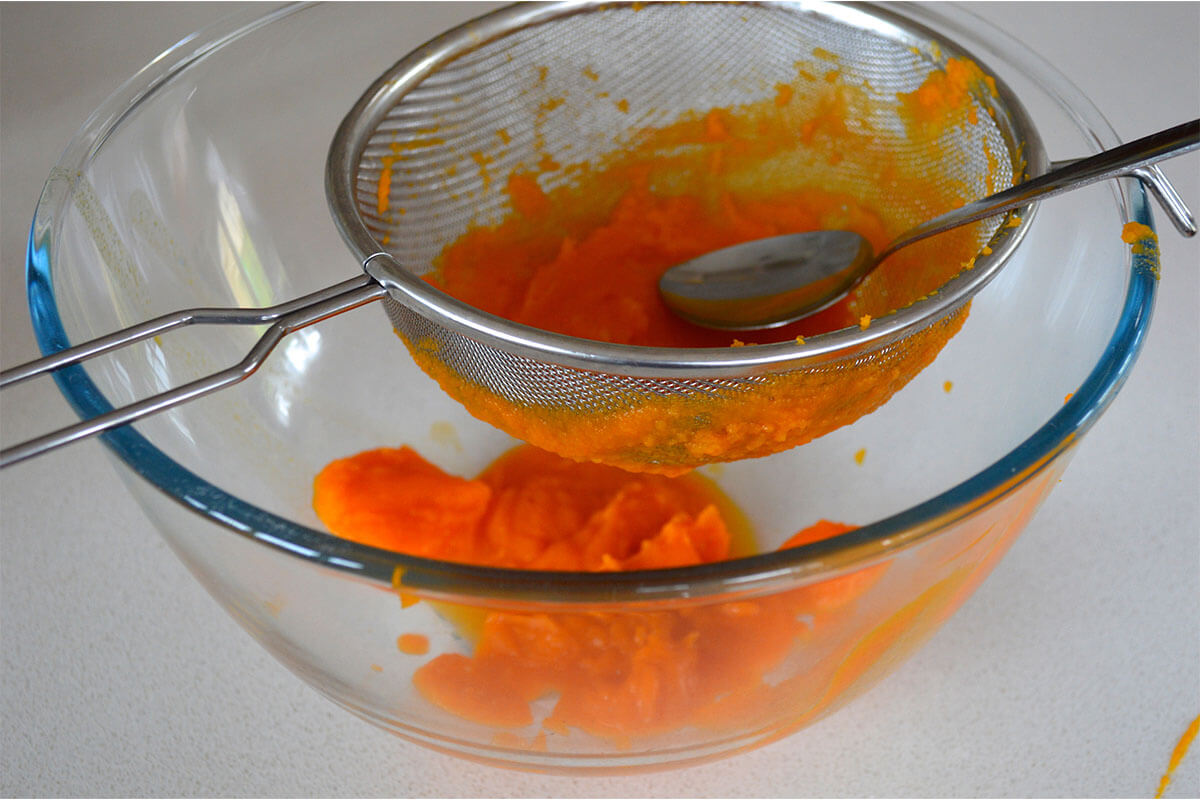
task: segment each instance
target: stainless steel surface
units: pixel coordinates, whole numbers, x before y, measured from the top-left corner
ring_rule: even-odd
[[[700,256],[668,269],[657,283],[665,304],[681,318],[705,327],[727,330],[748,330],[778,327],[822,310],[847,294],[877,263],[869,240],[849,230],[827,230],[784,235],[749,241]]]
[[[1179,233],[1187,237],[1193,237],[1197,232],[1197,226],[1194,217],[1176,190],[1158,166],[1131,169],[1129,174],[1140,181],[1165,211],[1172,223]]]
[[[909,229],[889,244],[877,258],[872,255],[870,242],[852,231],[819,231],[751,241],[715,251],[669,269],[658,282],[665,303],[681,317],[707,327],[731,330],[751,330],[779,326],[815,313],[841,298],[891,254],[925,238],[1102,180],[1131,176],[1143,180],[1181,234],[1191,236],[1197,232],[1194,217],[1164,176],[1147,168],[1159,162],[1200,148],[1200,120],[1194,120],[1083,159],[1054,165],[1049,172],[968,204]]]

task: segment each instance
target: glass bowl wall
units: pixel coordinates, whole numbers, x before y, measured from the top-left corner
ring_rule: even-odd
[[[105,437],[128,486],[193,574],[277,658],[335,701],[389,730],[441,749],[502,764],[566,771],[626,770],[688,763],[762,744],[833,711],[891,670],[970,595],[1054,485],[1074,444],[1109,404],[1137,353],[1153,301],[1155,256],[1132,258],[1119,233],[1127,219],[1150,222],[1140,188],[1099,185],[1044,203],[1018,255],[974,302],[967,324],[933,364],[883,408],[853,425],[785,454],[705,470],[747,511],[766,551],[821,517],[865,526],[824,543],[696,569],[617,576],[515,573],[428,562],[345,543],[324,533],[310,506],[312,477],[329,460],[364,449],[409,444],[449,472],[471,476],[515,442],[467,415],[415,367],[377,309],[360,309],[288,337],[259,373],[238,387]],[[48,351],[184,306],[270,305],[357,273],[328,215],[322,183],[326,148],[343,114],[376,75],[435,31],[402,5],[285,8],[260,18],[236,17],[185,41],[134,77],[89,120],[50,177],[32,227],[29,254],[30,300],[39,342]],[[472,654],[471,626],[488,613],[548,621],[564,629],[585,613],[634,630],[665,623],[683,639],[715,620],[773,610],[797,625],[770,668],[731,691],[671,707],[670,722],[632,731],[539,724],[554,699],[531,702],[529,725],[487,725],[433,704],[412,686],[414,672],[441,653]],[[905,6],[905,12],[980,55],[1022,97],[1053,159],[1085,155],[1117,141],[1095,109],[1043,61],[957,8]],[[86,415],[240,360],[257,331],[196,329],[61,373],[63,394]],[[745,640],[748,660],[773,630],[750,621],[725,633]],[[431,644],[426,656],[399,652],[398,635],[423,633]],[[716,656],[706,651],[696,674],[713,674]],[[618,692],[623,667],[604,676]]]

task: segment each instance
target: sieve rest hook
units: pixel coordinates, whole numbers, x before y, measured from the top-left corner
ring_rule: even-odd
[[[257,309],[233,308],[195,308],[176,311],[57,352],[0,373],[0,389],[179,328],[196,324],[221,325],[269,325],[242,360],[236,364],[190,382],[13,446],[0,450],[0,469],[81,439],[124,425],[241,382],[254,373],[283,338],[294,331],[382,298],[388,291],[368,275],[364,274],[281,304]]]
[[[1187,237],[1196,236],[1197,226],[1194,216],[1168,179],[1157,164],[1130,169],[1128,176],[1139,180],[1146,189],[1158,202],[1179,233]]]
[[[1186,237],[1194,237],[1198,231],[1194,215],[1157,164],[1138,166],[1112,173],[1111,178],[1132,178],[1138,180],[1151,196],[1153,196],[1179,233]],[[1050,170],[1054,171],[1074,164],[1083,159],[1069,159],[1050,163]]]

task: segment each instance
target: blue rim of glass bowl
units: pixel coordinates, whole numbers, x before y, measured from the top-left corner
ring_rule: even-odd
[[[1151,318],[1157,286],[1159,255],[1156,245],[1130,255],[1130,279],[1118,323],[1100,359],[1078,390],[1046,423],[1004,457],[951,489],[897,514],[830,539],[800,547],[692,567],[620,573],[537,572],[451,563],[415,557],[350,542],[270,513],[236,497],[175,462],[129,425],[100,436],[108,448],[137,474],[173,500],[225,528],[294,557],[366,579],[428,594],[561,602],[648,601],[736,592],[756,593],[826,578],[895,554],[991,504],[1020,487],[1071,446],[1091,427],[1119,391],[1140,351]],[[247,25],[227,19],[188,37],[128,81],[85,124],[76,141],[83,140],[102,110],[128,98],[132,86],[149,85],[133,99],[140,100],[165,80],[229,40],[285,14],[274,11]],[[44,355],[70,346],[53,291],[50,236],[39,242],[36,235],[44,203],[57,195],[45,191],[34,218],[27,250],[27,292],[35,336]],[[110,411],[113,406],[79,365],[59,370],[53,377],[62,393],[82,419]],[[1135,182],[1126,180],[1131,220],[1154,227],[1144,189]],[[1059,73],[1054,75],[1080,99],[1082,95]],[[105,137],[119,122],[120,115],[112,116]],[[54,208],[48,230],[53,231],[59,208]],[[92,152],[104,140],[91,139]],[[180,54],[185,44],[197,48]]]

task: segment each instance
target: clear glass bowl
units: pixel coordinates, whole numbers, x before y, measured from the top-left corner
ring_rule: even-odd
[[[705,470],[748,514],[766,551],[821,517],[863,525],[822,543],[694,568],[625,574],[532,573],[440,563],[356,545],[325,534],[310,506],[313,476],[331,459],[369,448],[409,444],[449,472],[471,476],[515,442],[466,414],[416,368],[378,310],[350,312],[288,337],[259,373],[237,387],[104,437],[128,487],[199,582],[275,657],[335,702],[385,729],[440,750],[497,764],[566,772],[620,771],[685,764],[737,752],[787,735],[845,704],[896,666],[956,610],[998,561],[1063,471],[1073,447],[1111,402],[1137,355],[1153,306],[1157,255],[1132,255],[1119,236],[1125,221],[1152,222],[1140,186],[1098,185],[1045,203],[1017,255],[975,301],[965,326],[934,363],[879,411],[810,444],[770,457]],[[325,203],[323,173],[327,147],[342,116],[373,78],[435,31],[404,4],[330,5],[235,16],[184,41],[133,77],[89,119],[51,175],[33,220],[28,257],[29,297],[39,344],[47,352],[180,307],[275,304],[354,275],[359,268],[336,232]],[[560,724],[552,709],[560,697],[521,698],[529,717],[492,725],[431,702],[414,687],[414,673],[448,652],[469,656],[483,620],[543,631],[524,643],[564,646],[563,673],[594,664],[595,693],[575,701],[634,709],[637,723]],[[1119,141],[1096,109],[1045,61],[960,8],[905,6],[898,9],[979,55],[1023,100],[1054,159],[1085,155]],[[241,359],[258,331],[213,329],[182,332],[57,375],[59,387],[81,415],[88,416]],[[647,662],[636,644],[659,634],[687,658]],[[493,674],[480,685],[494,697],[511,701],[518,690]],[[425,636],[426,654],[401,652],[401,634]]]

